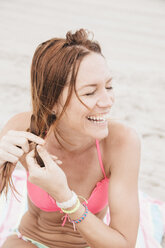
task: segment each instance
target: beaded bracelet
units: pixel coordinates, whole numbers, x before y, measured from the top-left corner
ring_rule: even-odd
[[[68,217],[68,212],[67,214],[65,208],[63,211],[61,208],[61,212],[65,212],[65,215],[60,219],[63,220],[62,225],[63,227],[65,224],[67,219],[69,219],[67,220],[73,224],[73,228],[75,232],[76,230],[75,224],[80,223],[86,216],[88,212],[88,209],[86,205],[85,204],[81,204],[85,207],[85,211],[84,213],[80,218],[75,220],[71,220],[69,216]],[[80,202],[78,198],[79,203],[79,205],[77,201],[76,207],[71,211],[75,210],[73,211],[76,212],[80,205]],[[84,197],[80,196],[79,197],[84,199],[87,205],[88,202]]]
[[[73,224],[77,224],[83,221],[87,215],[88,213],[88,208],[86,204],[83,204],[84,208],[85,206],[85,211],[83,215],[79,218],[75,220],[71,220],[71,221]]]

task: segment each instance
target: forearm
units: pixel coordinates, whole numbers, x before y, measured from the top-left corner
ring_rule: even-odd
[[[129,248],[128,242],[126,240],[120,233],[108,226],[101,220],[89,211],[86,217],[81,223],[77,224],[76,223],[76,227],[79,232],[89,245],[92,248]],[[85,209],[83,205],[81,205],[79,209],[74,213],[73,214],[69,214],[70,219],[76,219],[83,215]]]

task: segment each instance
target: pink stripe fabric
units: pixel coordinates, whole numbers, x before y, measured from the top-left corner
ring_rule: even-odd
[[[100,141],[96,140],[96,144],[98,156],[99,161],[101,169],[102,169],[103,174],[105,178],[107,178],[104,170],[103,162],[102,161],[100,149],[99,142]]]

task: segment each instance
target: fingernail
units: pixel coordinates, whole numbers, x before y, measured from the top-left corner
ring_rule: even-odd
[[[52,156],[53,159],[58,159],[58,157],[53,155]]]
[[[57,160],[56,163],[60,164],[58,165],[62,164],[62,161],[61,160]]]

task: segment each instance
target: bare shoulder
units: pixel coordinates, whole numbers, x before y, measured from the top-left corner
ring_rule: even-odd
[[[23,112],[15,115],[10,119],[9,120],[1,131],[0,134],[0,138],[6,134],[9,130],[26,131],[27,129],[28,127],[29,129],[30,124],[31,112]]]
[[[132,127],[121,122],[115,121],[111,121],[109,124],[109,134],[106,139],[107,145],[120,145],[124,143],[132,140],[133,141],[139,141],[140,139],[140,137],[136,130]]]
[[[108,169],[112,170],[113,165],[118,161],[121,156],[121,154],[135,153],[139,153],[140,152],[141,144],[141,140],[140,136],[136,130],[136,129],[121,122],[115,121],[111,121],[109,124],[109,134],[106,138],[105,143],[105,153],[106,161],[108,161],[108,162],[107,166],[111,167]]]

